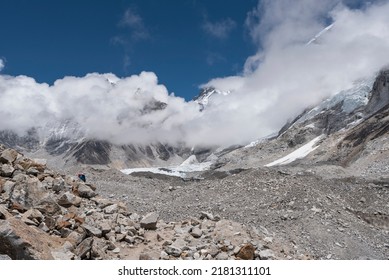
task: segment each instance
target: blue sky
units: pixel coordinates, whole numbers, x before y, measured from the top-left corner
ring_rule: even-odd
[[[119,0],[115,1],[101,0],[92,1],[62,0],[58,1],[46,0],[2,0],[0,4],[0,58],[6,62],[2,74],[31,76],[39,82],[53,83],[57,79],[67,76],[81,76],[93,72],[104,73],[111,72],[121,77],[137,74],[144,70],[155,72],[161,82],[172,92],[189,100],[199,92],[199,86],[213,78],[234,75],[241,71],[247,57],[256,53],[257,47],[252,41],[245,26],[245,20],[249,12],[257,6],[257,0],[168,0],[164,1],[150,0]]]

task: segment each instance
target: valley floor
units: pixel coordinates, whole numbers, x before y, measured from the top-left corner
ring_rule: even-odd
[[[103,170],[88,168],[87,173],[88,180],[97,186],[97,191],[103,196],[124,201],[130,210],[140,214],[156,211],[165,222],[176,221],[198,216],[203,211],[209,212],[222,218],[238,222],[253,228],[260,234],[267,237],[267,241],[272,243],[272,249],[277,248],[277,255],[285,259],[389,259],[389,182],[377,181],[368,181],[358,178],[326,178],[308,173],[292,171],[280,168],[267,168],[249,169],[233,175],[220,172],[207,172],[203,180],[184,181],[180,178],[153,174],[143,174],[142,176],[126,175],[116,170]]]

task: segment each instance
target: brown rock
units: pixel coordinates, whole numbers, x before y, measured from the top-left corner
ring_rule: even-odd
[[[34,227],[31,227],[25,224],[19,219],[11,217],[6,220],[0,220],[0,252],[6,254],[15,260],[32,259],[38,260],[53,259],[51,252],[51,250],[62,246],[63,241],[59,238],[54,237]]]
[[[0,153],[0,163],[7,163],[11,164],[17,159],[18,153],[17,151],[11,149],[7,149]]]
[[[249,260],[253,260],[255,255],[255,249],[253,245],[249,243],[242,246],[244,247],[241,248],[236,256],[238,259]]]

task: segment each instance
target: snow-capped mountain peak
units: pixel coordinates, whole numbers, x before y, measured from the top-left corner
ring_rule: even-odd
[[[196,103],[198,103],[200,107],[200,111],[203,111],[208,105],[211,99],[211,96],[218,95],[223,95],[225,96],[230,94],[230,91],[223,91],[216,89],[212,87],[207,87],[202,90],[198,96],[193,99]]]

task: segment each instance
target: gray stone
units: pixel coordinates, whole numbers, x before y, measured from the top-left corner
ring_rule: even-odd
[[[216,259],[219,260],[228,260],[229,257],[227,253],[225,252],[219,252],[221,253],[217,254]]]
[[[58,177],[54,179],[52,183],[52,190],[58,193],[59,192],[63,191],[64,189],[65,191],[65,181],[62,177]]]
[[[74,250],[74,246],[68,241],[66,241],[63,245],[63,246],[55,250],[51,251],[51,253],[53,256],[55,260],[74,260],[76,257],[74,253],[72,251]]]
[[[90,259],[92,250],[93,238],[91,237],[89,237],[85,239],[77,246],[74,253],[80,258],[83,259],[89,257]]]
[[[13,173],[16,170],[11,166],[13,165],[7,164],[0,164],[0,176],[7,177],[11,177]]]
[[[90,187],[84,184],[80,183],[78,186],[78,193],[80,197],[87,198],[91,198],[97,195]]]
[[[112,214],[118,212],[118,206],[117,204],[113,204],[104,208],[104,213],[108,214]]]
[[[37,176],[39,173],[39,172],[35,167],[31,167],[25,172],[29,175]]]
[[[131,244],[135,243],[135,237],[129,236],[125,236],[124,241]]]
[[[275,258],[274,252],[273,251],[269,249],[264,249],[266,250],[261,250],[259,253],[260,259],[265,260],[267,260]]]
[[[166,253],[175,257],[180,257],[180,256],[182,252],[182,250],[181,249],[171,245],[169,246],[165,249]]]
[[[24,213],[23,213],[22,217],[22,221],[24,219],[28,219],[33,221],[35,220],[38,224],[43,221],[44,217],[44,216],[39,210],[35,209],[29,209],[29,210]]]
[[[143,218],[140,223],[141,228],[147,229],[149,230],[153,230],[157,229],[157,223],[159,215],[155,212],[150,212],[152,213],[149,213],[145,216]]]
[[[88,236],[91,236],[102,237],[102,231],[99,229],[93,226],[87,224],[83,224],[82,227],[83,228],[85,229]]]
[[[201,237],[203,233],[201,229],[197,227],[196,227],[192,228],[192,229],[190,233],[194,238],[199,238]]]
[[[103,222],[99,224],[99,226],[101,230],[103,235],[104,235],[108,234],[111,230],[111,227],[108,222]]]
[[[64,207],[69,207],[75,205],[73,206],[79,207],[82,201],[82,199],[69,192],[66,192],[62,194],[58,200],[58,204]]]
[[[205,219],[213,221],[217,221],[216,222],[221,220],[221,218],[219,216],[215,215],[215,216],[211,213],[203,211],[200,214],[200,219]]]
[[[169,256],[165,251],[161,251],[160,255],[160,259],[165,260],[169,260]]]

